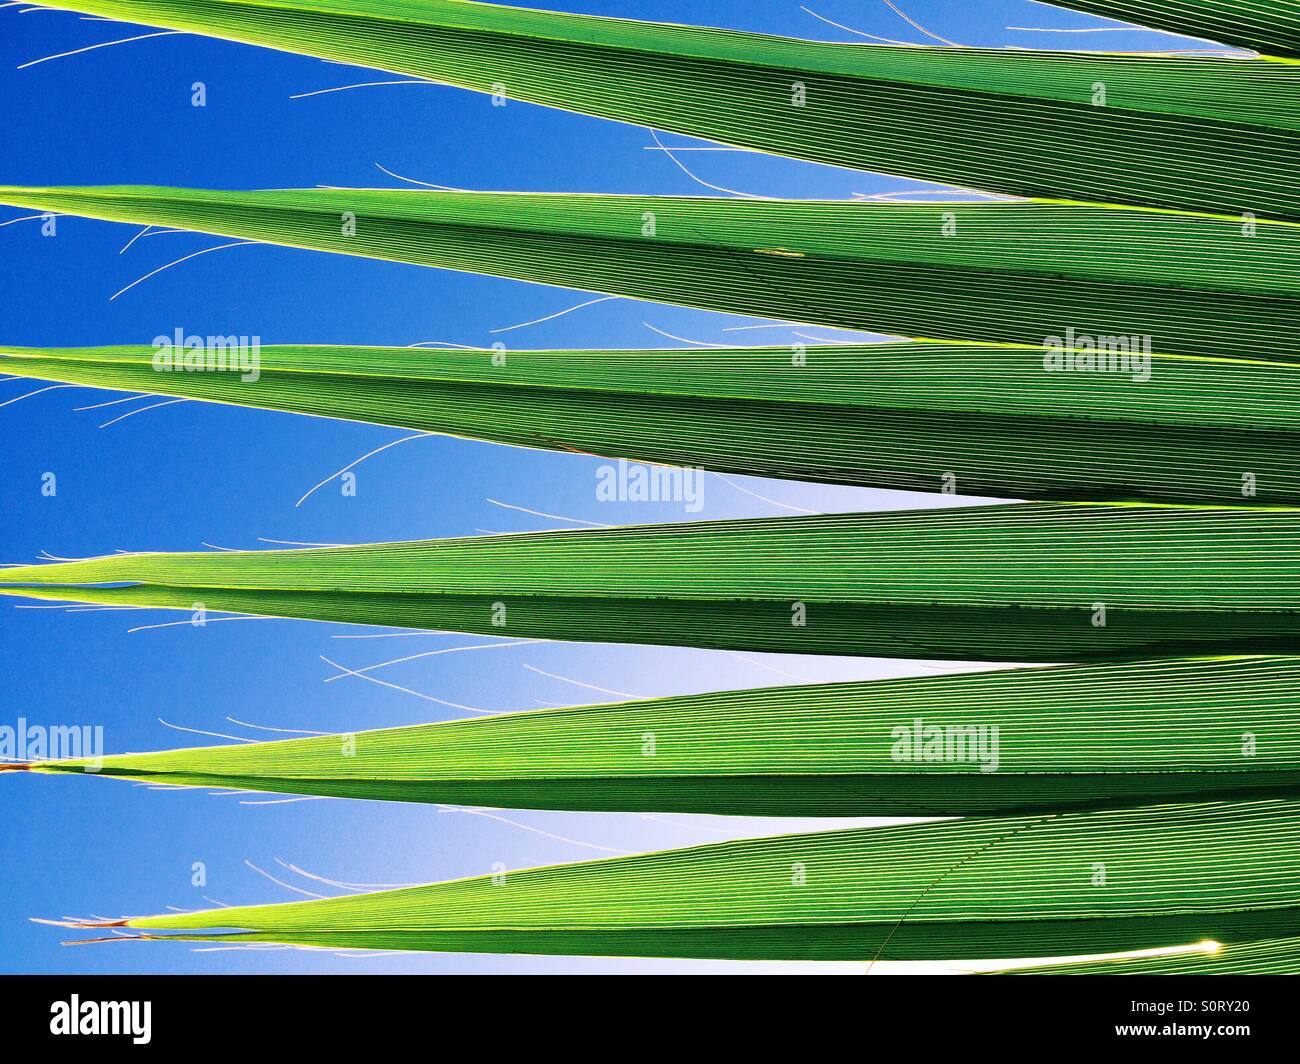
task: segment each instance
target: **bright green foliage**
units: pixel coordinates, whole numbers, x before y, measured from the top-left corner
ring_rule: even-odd
[[[1298,658],[1300,642],[1300,500],[1294,372],[1300,360],[1300,18],[1290,5],[1224,0],[1076,0],[1077,9],[1261,50],[1263,58],[1190,58],[830,44],[443,0],[75,0],[62,7],[284,49],[788,156],[1029,198],[1029,202],[902,204],[329,189],[240,192],[152,188],[0,188],[4,204],[493,275],[791,322],[850,328],[927,341],[866,347],[653,352],[517,352],[497,366],[485,354],[316,348],[269,349],[257,382],[230,373],[156,374],[142,348],[4,351],[11,372],[660,463],[863,485],[1078,501],[1214,504],[1184,508],[1040,504],[573,531],[295,551],[133,555],[0,570],[0,594],[530,636],[814,653],[1115,664],[716,694],[529,713],[342,736],[18,766],[48,773],[91,771],[148,781],[349,797],[533,807],[773,814],[981,814],[954,822],[743,841],[318,901],[88,923],[198,939],[340,948],[796,959],[1041,958],[1219,942],[1218,951],[1054,966],[1057,973],[1295,972],[1300,954]],[[1045,372],[1051,336],[1149,346],[1151,373]],[[976,728],[997,762],[930,761],[895,756],[927,727]]]
[[[919,338],[1028,344],[1040,349],[1049,337],[1132,337],[1158,353],[1300,362],[1300,225],[1255,223],[1213,216],[1038,203],[897,204],[658,197],[319,189],[240,192],[156,188],[0,189],[0,202],[28,208],[217,233],[274,243],[490,274],[704,308]]]
[[[1239,45],[1276,57],[1300,58],[1300,10],[1292,0],[1069,0],[1066,6],[1095,14],[1181,34]]]
[[[1037,817],[978,819],[756,839],[486,876],[404,889],[322,900],[133,918],[114,926],[183,933],[185,939],[219,928],[242,929],[221,942],[271,942],[334,947],[602,955],[750,958],[953,960],[985,957],[1061,956],[1174,946],[1208,940],[1229,944],[1295,936],[1300,929],[1300,881],[1293,872],[1300,855],[1300,803],[1266,800],[1242,803],[1207,803]]]
[[[647,23],[446,0],[63,0],[57,7],[202,33],[417,76],[470,89],[810,160],[1015,195],[1300,218],[1300,191],[1290,177],[1300,168],[1300,70],[1264,60],[1074,54],[1058,52],[826,43],[715,29]],[[1294,15],[1277,18],[1282,38],[1293,41]],[[1265,34],[1263,15],[1251,27]]]
[[[94,761],[50,761],[30,766],[47,773],[90,773],[166,784],[403,801],[511,807],[794,816],[939,815],[1029,812],[1266,794],[1300,796],[1300,659],[1254,658],[1040,669],[739,691],[509,714],[456,722],[261,743],[110,756]]]
[[[77,601],[231,611],[370,624],[581,640],[654,643],[776,651],[1012,661],[1110,660],[1199,654],[1300,653],[1299,511],[1040,505],[1026,504],[868,514],[844,514],[517,534],[287,551],[133,554],[0,570],[0,593]]]
[[[1295,366],[1156,355],[1145,368],[1146,381],[1120,373],[1045,372],[1043,351],[964,344],[890,343],[862,346],[641,351],[511,351],[503,362],[491,352],[357,347],[262,347],[256,380],[236,369],[218,372],[156,372],[149,347],[0,350],[0,368],[12,374],[349,419],[526,446],[737,473],[879,487],[1014,498],[1300,505],[1300,374]]]

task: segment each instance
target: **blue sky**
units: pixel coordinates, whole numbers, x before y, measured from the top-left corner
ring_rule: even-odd
[[[430,85],[371,87],[292,99],[315,90],[392,77],[190,35],[153,38],[18,68],[32,60],[150,31],[17,4],[0,10],[0,184],[160,184],[209,187],[402,186],[376,166],[418,181],[479,189],[707,194],[640,129]],[[398,445],[359,465],[354,498],[331,482],[295,506],[304,492],[350,462],[409,432],[187,402],[149,409],[150,399],[87,410],[120,395],[65,387],[0,408],[0,563],[135,550],[267,547],[265,540],[347,543],[565,526],[497,503],[585,521],[623,523],[954,504],[958,499],[710,476],[702,515],[676,505],[597,502],[595,460],[437,438]],[[353,884],[411,883],[632,851],[843,823],[508,811],[495,815],[386,804],[315,801],[263,804],[259,796],[156,791],[116,781],[10,777],[0,782],[0,970],[12,972],[420,972],[858,970],[858,965],[755,965],[644,960],[406,955],[358,957],[306,951],[200,952],[186,944],[62,948],[63,932],[27,922],[28,916],[113,915],[299,898],[337,890],[282,866]],[[954,665],[545,643],[438,655],[374,673],[405,691],[339,675],[323,658],[354,668],[429,650],[492,642],[481,637],[388,633],[295,621],[233,619],[196,628],[163,611],[81,612],[0,604],[0,724],[102,725],[108,752],[216,742],[159,723],[247,737],[275,737],[248,727],[347,731],[460,717],[430,697],[495,711],[788,682],[905,675]],[[146,236],[122,250],[138,229],[63,217],[53,238],[6,208],[0,211],[0,342],[29,346],[143,343],[174,331],[258,335],[263,343],[488,344],[500,338],[517,347],[667,346],[654,329],[702,342],[791,339],[780,330],[722,332],[757,321],[628,301],[610,301],[503,335],[491,331],[565,310],[589,296],[524,283],[262,246],[220,250],[171,267],[112,300],[114,293],[164,264],[224,241],[196,234]],[[900,6],[922,27],[964,45],[1170,47],[1152,34],[1053,35],[1006,27],[1091,27],[1104,22],[1024,0],[977,3],[910,0]],[[918,186],[914,182],[739,153],[689,152],[682,157],[703,180],[752,194],[841,198]],[[787,2],[556,2],[531,6],[861,41]],[[808,8],[861,32],[924,44],[926,36],[879,0],[809,0]],[[42,385],[0,381],[0,404]],[[191,106],[194,83],[206,85],[207,106]],[[42,476],[56,474],[57,496],[41,495]]]

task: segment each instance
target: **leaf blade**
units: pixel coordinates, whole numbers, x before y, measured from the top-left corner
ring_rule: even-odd
[[[1300,58],[1300,15],[1283,4],[1260,4],[1231,0],[1181,0],[1176,4],[1146,0],[1069,0],[1067,6],[1078,10],[1198,38],[1207,38],[1254,49],[1269,56]]]
[[[1028,504],[573,530],[310,550],[129,555],[0,570],[0,593],[50,599],[217,610],[405,627],[577,640],[654,643],[773,651],[1009,661],[1095,661],[1222,654],[1295,653],[1300,649],[1300,564],[1293,549],[1300,511]]]
[[[1296,117],[1300,73],[1279,64],[1235,60],[825,43],[730,31],[439,0],[397,8],[380,0],[274,0],[73,0],[66,8],[253,43],[423,78],[489,93],[820,162],[1017,195],[1300,218],[1300,195],[1285,176],[1300,167]],[[1104,106],[1097,105],[1097,85],[1106,85]]]
[[[1158,353],[1300,362],[1300,342],[1292,325],[1300,315],[1300,225],[1260,222],[1246,228],[1238,218],[1035,202],[905,205],[807,201],[763,201],[571,194],[481,193],[318,189],[242,192],[152,188],[0,189],[0,203],[112,220],[186,228],[283,245],[480,273],[735,313],[925,339],[1032,345],[1087,337],[1094,345],[1127,339]]]
[[[1211,937],[1222,944],[1292,936],[1300,918],[1300,890],[1292,871],[1300,837],[1300,806],[1284,801],[1180,805],[1038,818],[978,819],[756,839],[531,870],[349,897],[133,918],[120,925],[150,932],[175,931],[190,939],[216,928],[245,929],[222,939],[396,949],[755,959],[953,960],[1005,956],[1051,956],[1155,948]],[[1097,864],[1110,870],[1105,890],[1096,886]]]
[[[470,806],[772,816],[910,816],[1005,815],[1268,795],[1300,795],[1300,658],[1255,658],[1013,670],[949,676],[759,689],[505,714],[463,721],[268,742],[36,763],[28,767],[42,773],[84,773],[170,785]]]
[[[0,349],[0,367],[15,375],[361,421],[514,445],[723,472],[907,490],[942,491],[1006,498],[1207,503],[1259,506],[1300,504],[1300,472],[1293,461],[1300,422],[1300,374],[1289,364],[1154,356],[1128,373],[1047,372],[1044,355],[1028,349],[913,343],[805,348],[798,356],[789,348],[652,351],[513,351],[501,365],[487,352],[419,352],[398,348],[270,347],[251,352],[256,370],[155,367],[151,348]],[[693,472],[665,470],[660,474],[690,513],[703,506],[704,481]],[[617,467],[601,466],[597,480],[618,497]],[[695,483],[702,497],[691,502],[681,490]]]

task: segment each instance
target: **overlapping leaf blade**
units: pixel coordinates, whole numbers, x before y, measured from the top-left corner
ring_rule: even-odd
[[[879,487],[1014,498],[1300,505],[1300,373],[1294,365],[1160,356],[1130,364],[1129,372],[1049,372],[1044,352],[1017,348],[892,342],[859,347],[510,352],[504,363],[491,352],[331,347],[260,348],[254,373],[234,359],[227,370],[162,362],[152,348],[0,349],[0,365],[11,374],[378,423],[512,444],[737,473]]]
[[[300,52],[794,157],[1017,195],[1300,218],[1300,193],[1288,177],[1300,163],[1300,71],[1265,61],[826,43],[738,32],[438,0],[73,0],[56,6]]]
[[[91,773],[153,783],[399,801],[510,807],[789,816],[919,816],[1024,813],[1270,794],[1300,796],[1300,659],[1249,658],[1039,669],[714,693],[627,703],[549,709],[455,722],[260,743],[34,763],[30,768],[47,773]]]
[[[1269,510],[1029,505],[654,525],[284,551],[136,554],[0,570],[0,592],[53,599],[230,611],[373,624],[584,640],[655,643],[775,651],[1014,661],[1091,661],[1205,654],[1300,653],[1300,510]]]
[[[40,210],[212,232],[260,241],[496,275],[710,309],[911,337],[1042,346],[1047,338],[1124,338],[1160,353],[1300,362],[1300,224],[1243,224],[1235,218],[1043,203],[896,204],[657,197],[316,189],[248,192],[154,188],[0,189],[0,202]]]
[[[1288,363],[1299,362],[1300,227],[1253,218],[1300,219],[1300,81],[1288,62],[850,47],[434,0],[90,0],[67,6],[349,61],[788,155],[1015,194],[1176,209],[1135,211],[1066,204],[887,206],[368,192],[199,193],[159,189],[0,190],[7,203],[507,276],[722,310],[913,336],[1027,345],[1024,351],[970,346],[969,389],[937,389],[920,343],[879,387],[833,388],[743,379],[743,367],[646,365],[639,392],[579,385],[570,366],[532,354],[509,382],[453,365],[416,373],[392,352],[327,369],[311,353],[272,363],[258,402],[215,374],[147,389],[338,416],[382,396],[380,421],[521,443],[760,473],[916,488],[958,466],[967,491],[1224,502],[1263,474],[1258,503],[1292,502]],[[144,555],[8,570],[3,593],[523,634],[807,651],[1017,660],[1122,659],[1160,654],[1300,652],[1299,512],[1022,506],[930,515],[864,515],[240,555]],[[1300,924],[1300,803],[1266,800],[1033,816],[742,842],[347,898],[110,922],[156,932],[309,946],[756,958],[948,959],[1150,948],[1215,937],[1220,954],[1116,963],[1126,971],[1293,971]],[[364,750],[386,753],[390,776],[341,777],[332,739],[110,758],[107,769],[168,781],[408,799],[484,801],[550,807],[836,812],[856,798],[901,812],[989,812],[1291,791],[1295,769],[1286,693],[1291,660],[1250,659],[1017,673],[881,685],[708,696],[362,734]],[[1013,720],[1011,796],[949,762],[922,781],[861,736],[891,698],[936,712]],[[1110,379],[1062,382],[1012,373],[999,403],[989,360],[1026,369],[1045,337],[1066,332],[1150,340],[1169,384],[1130,394]],[[1291,13],[1220,0],[1080,2],[1078,8],[1294,56],[1297,24]],[[888,430],[837,468],[833,434],[794,456],[753,431],[776,407],[851,435],[859,414]],[[89,352],[7,359],[62,380],[143,387],[140,352],[108,362]],[[647,730],[698,729],[694,756],[638,775],[626,744]],[[681,416],[688,400],[732,416],[683,444],[651,417]],[[552,743],[560,778],[530,776],[527,742]],[[459,777],[421,778],[423,750],[459,755]],[[573,425],[582,410],[603,412],[578,443],[548,432]],[[834,788],[798,791],[799,769],[831,770]],[[644,435],[609,428],[632,394]],[[489,398],[516,410],[508,429],[488,432]],[[925,453],[922,442],[946,416],[950,450]],[[1001,464],[970,466],[981,441],[997,439]],[[1243,738],[1264,732],[1266,753],[1246,763]],[[1069,469],[1056,489],[1031,490],[1052,466]],[[1125,461],[1115,433],[1132,429],[1135,452]],[[798,747],[794,728],[831,741]],[[885,789],[854,792],[867,774]]]
[[[1300,58],[1300,11],[1294,3],[1275,0],[1069,0],[1064,6],[1179,34],[1244,46],[1275,57]]]
[[[1300,805],[1279,799],[1253,802],[1180,805],[1038,817],[990,818],[749,840],[474,878],[399,890],[314,901],[134,918],[111,925],[199,938],[219,927],[239,929],[221,940],[336,947],[600,955],[748,958],[948,960],[987,957],[1055,956],[1175,946],[1210,939],[1227,944],[1295,936],[1300,927],[1300,883],[1293,871],[1300,852]],[[1106,870],[1105,886],[1098,886],[1098,867]]]

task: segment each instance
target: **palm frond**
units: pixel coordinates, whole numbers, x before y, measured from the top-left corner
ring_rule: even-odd
[[[503,635],[794,652],[1012,661],[1088,661],[1195,655],[1300,652],[1300,511],[1029,504],[870,514],[841,514],[518,534],[303,550],[124,555],[0,570],[0,593],[56,600],[211,610]]]
[[[1032,345],[1085,337],[1094,345],[1123,340],[1160,353],[1300,362],[1300,226],[1205,215],[1032,202],[911,205],[822,201],[760,201],[664,197],[316,189],[243,192],[131,187],[54,189],[0,187],[0,202],[32,209],[204,231],[271,243],[489,274],[780,320],[851,328],[914,338]]]
[[[1293,3],[1250,0],[1083,0],[1069,0],[1063,6],[1175,33],[1247,47],[1272,57],[1300,58],[1300,12]]]
[[[957,491],[973,496],[1071,500],[1300,505],[1300,376],[1295,365],[1155,355],[1123,372],[1049,372],[1049,355],[1030,349],[964,344],[884,343],[880,344],[686,350],[511,351],[504,360],[494,352],[362,347],[265,347],[256,352],[257,366],[157,365],[154,348],[0,349],[0,367],[14,375],[375,423],[509,444],[733,473],[906,490]]]
[[[1300,796],[1300,658],[1249,658],[1035,669],[852,683],[769,688],[507,714],[464,721],[249,744],[31,763],[26,768],[47,774],[86,773],[161,784],[381,800],[503,807],[787,816],[930,816],[1026,813],[1263,795]]]
[[[59,0],[57,7],[231,39],[424,78],[473,90],[809,160],[1014,195],[1300,218],[1300,192],[1288,177],[1300,166],[1300,72],[1281,63],[1249,60],[827,43],[716,29],[594,17],[448,0],[396,4],[386,0]],[[1203,15],[1211,31],[1228,22],[1205,9],[1169,17],[1185,24]],[[1292,40],[1295,17],[1282,16],[1280,41]],[[1270,20],[1238,21],[1246,34]]]
[[[1186,945],[1209,939],[1226,945],[1295,936],[1300,929],[1300,882],[1293,872],[1300,853],[1300,804],[1279,799],[1252,802],[1191,804],[1037,817],[978,819],[756,839],[521,871],[369,894],[275,905],[239,907],[74,924],[131,928],[188,939],[398,950],[772,959],[933,960],[1057,956]]]

